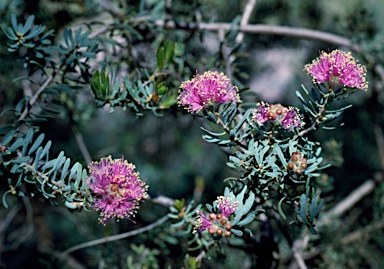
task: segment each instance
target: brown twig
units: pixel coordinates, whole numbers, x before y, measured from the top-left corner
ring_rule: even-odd
[[[26,118],[30,110],[30,109],[36,102],[39,97],[39,96],[43,90],[45,90],[48,86],[53,80],[54,79],[54,75],[50,75],[47,79],[41,86],[38,90],[31,98],[29,102],[29,106],[27,106],[24,110],[22,114],[19,118],[18,121],[22,120]]]
[[[120,234],[106,237],[86,242],[72,247],[64,251],[59,254],[62,258],[65,258],[69,253],[85,248],[97,245],[115,241],[123,239],[143,233],[163,224],[164,222],[168,220],[168,216],[166,215],[151,224],[141,228],[135,230]]]
[[[92,159],[81,133],[78,129],[76,125],[73,125],[72,128],[73,134],[74,132],[76,142],[81,152],[85,162],[88,164],[92,163]]]

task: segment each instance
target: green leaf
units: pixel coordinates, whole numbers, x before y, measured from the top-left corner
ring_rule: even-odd
[[[304,223],[308,225],[309,223],[309,222],[306,215],[307,211],[306,213],[307,198],[305,194],[302,194],[300,198],[300,215]]]
[[[68,93],[69,94],[73,94],[73,91],[71,87],[65,84],[55,84],[57,85],[52,85],[48,88],[51,89],[52,89]]]
[[[24,26],[22,32],[25,33],[29,30],[35,18],[35,17],[36,16],[32,15],[28,17],[27,21],[26,21]]]
[[[243,232],[239,230],[235,229],[232,228],[231,231],[233,234],[239,237],[241,237],[243,234]]]
[[[63,181],[65,177],[66,177],[68,173],[68,169],[70,164],[70,158],[68,158],[65,162],[63,167],[62,170],[61,174],[60,181]]]
[[[249,215],[245,218],[237,223],[237,225],[242,226],[250,223],[254,220],[256,216],[253,214],[251,214]]]
[[[283,211],[281,207],[282,203],[285,199],[287,197],[283,197],[282,200],[281,198],[278,204],[278,211],[280,215],[282,218],[282,219],[286,220],[286,216]]]
[[[31,155],[41,144],[44,138],[44,134],[40,134],[35,141],[31,147],[28,152],[28,155]]]

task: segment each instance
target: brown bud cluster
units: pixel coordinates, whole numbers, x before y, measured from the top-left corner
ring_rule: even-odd
[[[282,115],[288,111],[288,109],[280,104],[270,104],[269,106],[268,119],[270,120],[274,120],[278,117]]]
[[[229,220],[220,213],[219,214],[211,213],[210,213],[208,217],[212,222],[214,227],[212,227],[208,229],[208,233],[212,235],[215,234],[219,236],[221,236],[223,235],[227,237],[231,236],[232,232],[231,234],[232,224],[228,221]]]
[[[291,158],[290,162],[288,164],[288,168],[289,170],[293,170],[295,173],[299,175],[303,173],[303,169],[304,171],[307,167],[307,159],[302,157],[301,153],[295,152],[293,152]]]

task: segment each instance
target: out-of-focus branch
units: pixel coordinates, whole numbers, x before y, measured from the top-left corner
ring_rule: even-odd
[[[321,218],[318,222],[318,227],[322,227],[320,226],[327,224],[334,217],[338,217],[345,213],[345,212],[349,210],[358,202],[374,190],[375,186],[376,185],[374,180],[370,179],[364,183],[360,186],[354,190],[346,197],[330,210],[327,213],[323,214],[323,218]]]
[[[18,119],[19,121],[25,119],[28,114],[30,109],[36,102],[39,97],[39,96],[43,90],[45,90],[52,81],[53,81],[54,77],[53,75],[50,75],[47,79],[41,86],[38,90],[31,98],[29,102],[29,106],[26,107],[22,114]]]
[[[98,239],[84,243],[74,246],[58,254],[63,259],[70,253],[84,248],[97,245],[115,241],[123,239],[143,233],[163,224],[164,222],[168,220],[168,216],[166,215],[155,222],[151,224],[141,228],[135,230],[120,234],[106,237]]]
[[[149,197],[148,199],[152,202],[168,208],[169,207],[173,205],[174,205],[175,202],[174,199],[171,198],[166,196],[160,195],[154,198]]]
[[[377,124],[374,124],[373,127],[376,143],[378,151],[378,153],[380,161],[381,169],[384,170],[384,136],[382,128]]]
[[[111,2],[112,1],[99,0],[95,0],[95,2],[102,6],[104,8],[116,17],[120,19],[121,19],[125,16],[124,15],[118,7],[114,6]]]
[[[251,14],[256,4],[256,0],[249,0],[246,5],[240,22],[240,26],[244,27],[245,26],[248,24],[250,17]],[[243,41],[244,37],[244,33],[242,32],[241,32],[237,35],[236,39],[236,43],[240,43]]]
[[[332,218],[339,217],[343,214],[349,210],[358,202],[374,190],[376,184],[374,180],[370,179],[364,183],[353,191],[346,197],[342,200],[335,206],[327,212],[322,214],[320,218],[317,223],[317,229],[320,229],[331,222]],[[293,246],[294,246],[292,255],[296,259],[291,263],[290,267],[295,268],[300,267],[301,260],[300,259],[300,252],[297,252],[297,250],[302,250],[306,248],[308,241],[309,243],[308,233],[304,232],[302,236],[300,236],[294,241]],[[310,254],[311,255],[304,255],[306,258],[314,256]],[[352,238],[357,236],[355,235],[351,236]],[[350,239],[344,239],[347,240],[352,240]]]
[[[369,240],[368,239],[367,235],[374,231],[379,230],[384,228],[384,220],[382,220],[378,222],[374,222],[358,230],[351,232],[341,239],[341,243],[344,244],[348,244],[353,242],[359,239],[364,237],[365,240]]]
[[[92,159],[87,147],[84,140],[82,135],[78,129],[77,126],[73,125],[72,128],[73,134],[74,132],[76,142],[81,152],[85,162],[89,165],[92,161]]]
[[[261,34],[278,35],[294,37],[305,39],[320,41],[337,45],[344,46],[348,47],[356,51],[361,51],[361,47],[355,44],[349,39],[338,35],[320,31],[311,29],[293,27],[285,26],[267,25],[261,24],[248,24],[243,26],[239,25],[239,30],[242,32],[252,34]],[[154,21],[155,25],[163,27],[167,29],[177,29],[177,28],[193,30],[199,30],[218,31],[219,29],[228,30],[233,26],[229,23],[178,23],[178,25],[171,21],[164,22],[163,20],[158,20]]]

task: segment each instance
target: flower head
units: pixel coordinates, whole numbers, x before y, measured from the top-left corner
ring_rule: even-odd
[[[228,218],[229,215],[235,212],[238,206],[238,203],[233,201],[231,198],[222,196],[218,196],[216,201],[220,211],[222,215],[226,218]]]
[[[139,202],[147,197],[147,184],[139,179],[139,173],[134,171],[135,166],[122,158],[113,160],[110,155],[106,158],[102,158],[100,162],[92,162],[89,166],[89,176],[87,180],[89,188],[94,195],[94,198],[91,206],[98,211],[101,211],[99,220],[104,224],[110,219],[114,217],[121,218],[127,218],[131,220],[130,217],[134,215],[139,206]]]
[[[280,104],[270,104],[262,102],[258,104],[258,106],[253,112],[253,116],[252,120],[260,125],[262,125],[267,122],[270,122],[275,125],[278,124],[282,125],[286,130],[290,131],[294,128],[301,128],[304,124],[297,108],[291,107],[285,107]]]
[[[222,73],[209,71],[200,75],[196,74],[196,76],[191,80],[183,82],[180,87],[182,90],[179,91],[180,94],[178,98],[178,102],[179,106],[185,106],[188,111],[193,112],[199,112],[203,108],[207,107],[209,104],[214,103],[218,104],[223,103],[232,102],[237,102],[241,99],[238,94],[238,88],[235,86],[231,86],[229,78]]]
[[[210,213],[208,217],[200,211],[197,212],[198,216],[193,233],[200,232],[205,231],[203,230],[208,230],[208,233],[212,235],[215,234],[219,236],[231,236],[232,225],[228,218],[230,214],[234,213],[238,206],[238,202],[233,201],[230,197],[218,196],[216,202],[218,208],[220,213],[216,214],[217,213]]]
[[[322,52],[318,58],[317,58],[310,64],[305,65],[304,70],[313,77],[313,83],[320,83],[327,82],[331,84],[340,84],[352,88],[356,88],[364,90],[367,90],[368,86],[368,82],[366,80],[366,67],[359,64],[357,60],[353,58],[350,52],[346,52],[339,50],[335,50],[329,53]]]
[[[291,131],[293,127],[294,128],[300,128],[303,126],[303,122],[298,113],[298,109],[296,108],[290,107],[286,113],[285,114],[283,118],[280,122],[280,123],[286,130]]]
[[[198,215],[199,215],[195,224],[194,230],[193,233],[200,232],[205,231],[203,230],[209,229],[213,227],[213,223],[212,220],[205,216],[201,211],[197,211]]]

